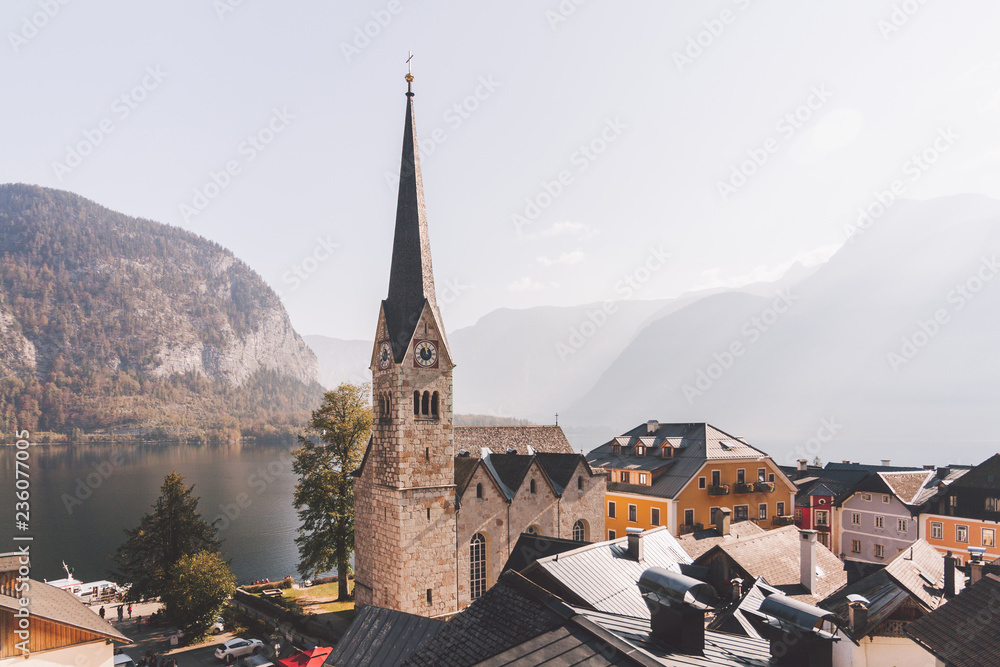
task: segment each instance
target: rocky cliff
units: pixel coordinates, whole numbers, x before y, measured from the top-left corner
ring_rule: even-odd
[[[1,185],[0,192],[0,426],[5,432],[16,427],[58,432],[156,429],[180,433],[225,428],[245,431],[253,425],[295,425],[319,402],[317,358],[294,330],[278,297],[253,270],[219,245],[181,229],[118,214],[71,193],[23,185]]]

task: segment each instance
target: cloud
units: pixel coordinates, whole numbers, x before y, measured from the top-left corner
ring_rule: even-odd
[[[557,258],[553,259],[543,256],[537,258],[538,262],[545,266],[549,266],[561,264],[575,264],[585,260],[585,254],[580,248],[568,253],[561,253]]]
[[[786,261],[773,266],[760,265],[752,269],[750,273],[726,278],[722,277],[723,268],[711,268],[702,273],[706,282],[694,288],[696,291],[723,287],[728,288],[738,288],[757,283],[768,282],[774,282],[782,278],[793,266],[800,264],[807,268],[824,263],[843,246],[840,243],[817,248],[800,254]]]
[[[526,276],[508,285],[508,290],[513,291],[535,291],[543,289],[542,284],[534,280],[530,276]]]
[[[578,222],[563,221],[556,223],[550,227],[535,234],[525,236],[524,238],[528,240],[533,240],[553,237],[565,234],[569,234],[580,240],[585,240],[597,235],[598,231],[593,227],[584,223]]]
[[[816,125],[803,132],[790,148],[789,157],[792,162],[802,165],[812,164],[824,158],[830,153],[850,144],[857,138],[864,124],[864,117],[858,110],[843,107],[834,110],[818,121]]]

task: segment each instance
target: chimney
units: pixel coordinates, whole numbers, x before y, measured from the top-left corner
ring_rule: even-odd
[[[926,464],[922,466],[925,471],[930,471],[935,470],[935,466],[932,464]]]
[[[803,471],[807,470],[807,466],[808,462],[807,459],[798,459],[797,464],[797,470],[799,471]]]
[[[800,581],[802,586],[811,594],[815,594],[817,587],[816,571],[817,551],[817,531],[813,530],[800,530]]]
[[[658,567],[645,570],[639,580],[638,585],[650,612],[650,627],[652,635],[675,651],[689,655],[704,655],[705,633],[705,614],[719,607],[719,601],[712,586],[693,578]]]
[[[719,508],[716,510],[715,527],[720,536],[724,537],[730,535],[731,515],[731,508]]]
[[[649,420],[646,425],[647,429],[647,434],[650,435],[655,433],[659,429],[659,424],[657,420]]]
[[[630,558],[640,563],[644,562],[642,528],[630,527],[626,529],[627,537],[627,552]]]
[[[891,465],[891,460],[887,459],[883,459],[882,461],[881,459],[881,465],[884,467],[890,467]]]
[[[742,585],[743,581],[740,577],[736,577],[731,580],[732,588],[732,601],[735,602],[740,600],[742,595]]]
[[[845,464],[849,464],[851,463],[850,460],[842,460],[842,463]]]
[[[945,557],[944,562],[945,569],[944,574],[944,595],[947,600],[956,596],[956,560],[953,556],[951,551],[948,551]]]
[[[969,585],[974,585],[982,579],[985,563],[982,559],[974,559],[969,561],[970,575]]]
[[[833,613],[779,593],[767,596],[758,609],[764,616],[764,624],[760,629],[761,636],[769,640],[771,659],[767,664],[794,667],[833,667],[833,647],[838,638],[838,619]]]
[[[849,625],[852,633],[856,635],[867,627],[868,623],[868,607],[864,602],[858,601],[853,601],[849,603]]]

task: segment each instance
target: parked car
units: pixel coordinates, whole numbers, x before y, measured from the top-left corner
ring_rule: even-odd
[[[211,626],[210,630],[212,634],[221,634],[224,630],[224,621],[222,617],[216,617]]]
[[[118,653],[114,655],[114,667],[136,667],[136,663],[132,659],[130,656],[124,653]]]
[[[215,653],[215,657],[228,663],[241,656],[258,653],[263,648],[263,641],[256,639],[249,639],[235,638],[225,642],[217,647]]]

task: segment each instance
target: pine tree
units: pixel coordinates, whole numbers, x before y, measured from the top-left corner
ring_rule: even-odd
[[[127,539],[118,549],[114,558],[118,571],[113,574],[122,581],[131,582],[128,598],[132,601],[164,595],[174,583],[174,566],[183,558],[204,551],[217,552],[221,543],[216,537],[217,528],[203,519],[197,509],[198,498],[193,495],[193,486],[185,486],[183,476],[174,471],[166,476],[161,487],[161,494],[153,507],[153,512],[143,516],[138,527],[134,529],[125,529]]]

